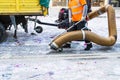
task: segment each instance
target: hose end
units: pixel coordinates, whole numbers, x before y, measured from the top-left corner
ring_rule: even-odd
[[[50,48],[50,49],[57,50],[58,50],[59,47],[58,46],[56,43],[53,42],[49,44]]]

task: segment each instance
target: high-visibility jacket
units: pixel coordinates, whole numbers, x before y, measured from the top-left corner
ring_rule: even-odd
[[[86,0],[69,0],[69,7],[71,11],[72,17],[72,21],[80,21],[82,17],[83,9],[85,8],[83,8],[86,3]]]

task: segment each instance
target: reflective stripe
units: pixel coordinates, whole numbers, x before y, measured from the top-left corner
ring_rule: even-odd
[[[81,6],[82,6],[79,1],[80,0],[76,0],[76,3],[77,1],[78,5],[74,6],[71,7],[71,9],[77,8]]]
[[[79,1],[80,0],[76,0],[76,2],[79,4],[77,5],[81,5]]]
[[[80,0],[76,0],[76,1],[78,5],[72,6],[71,9],[75,9],[80,7],[81,6],[82,6],[79,1]],[[76,12],[72,12],[73,15],[82,13],[84,11],[82,10]]]
[[[72,12],[73,15],[82,13],[83,11],[82,10],[77,12]]]
[[[77,8],[83,5],[79,4],[75,6],[70,7],[72,8],[71,9]]]

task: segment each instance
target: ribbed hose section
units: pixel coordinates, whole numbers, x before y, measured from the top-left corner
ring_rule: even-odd
[[[85,31],[85,39],[93,42],[99,45],[106,46],[110,46],[114,45],[116,40],[114,36],[109,36],[111,37],[106,38],[102,36],[100,36],[95,33],[89,31]],[[82,31],[71,31],[73,32],[69,32],[65,34],[63,35],[65,36],[62,36],[56,39],[54,42],[58,47],[60,47],[65,43],[70,41],[79,40],[83,40],[83,36]]]

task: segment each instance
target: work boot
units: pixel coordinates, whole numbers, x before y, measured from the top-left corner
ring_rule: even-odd
[[[71,43],[67,43],[63,45],[62,48],[71,48]]]
[[[90,50],[92,47],[92,43],[86,43],[86,46],[84,50]]]

